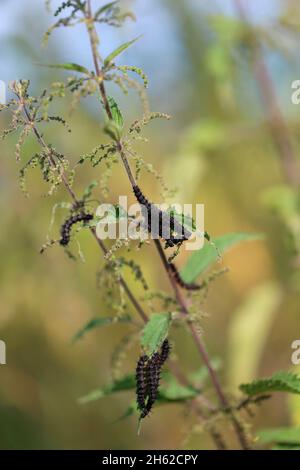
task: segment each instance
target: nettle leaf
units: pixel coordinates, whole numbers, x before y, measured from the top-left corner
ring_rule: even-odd
[[[129,375],[108,384],[101,388],[92,391],[88,394],[78,399],[79,404],[85,404],[102,398],[113,394],[119,392],[133,390],[136,386],[136,382],[135,375]]]
[[[123,128],[124,122],[122,114],[116,102],[113,97],[108,97],[108,101],[112,116],[114,122],[120,129]]]
[[[83,66],[80,65],[75,63],[65,63],[61,64],[37,64],[37,65],[50,68],[61,69],[69,71],[73,71],[78,72],[89,75],[90,73],[88,69]]]
[[[121,45],[106,57],[104,61],[104,66],[106,66],[110,64],[114,59],[116,57],[119,55],[137,41],[142,36],[139,36],[134,39]]]
[[[203,273],[210,265],[217,261],[219,254],[222,254],[234,246],[243,241],[249,241],[263,239],[265,235],[256,233],[229,233],[212,240],[212,243],[208,244],[191,254],[182,270],[180,272],[181,277],[185,282],[190,283],[195,281],[199,275]]]
[[[131,317],[128,315],[126,315],[122,317],[97,317],[93,318],[86,323],[73,337],[72,340],[74,342],[80,339],[87,333],[96,328],[118,323],[127,323],[131,322]]]
[[[146,350],[149,355],[153,354],[160,346],[164,340],[167,336],[169,328],[171,324],[172,318],[171,313],[167,312],[163,313],[157,313],[152,315],[143,330],[141,341],[141,345]]]
[[[262,393],[273,392],[287,392],[291,393],[300,394],[300,376],[292,373],[283,371],[275,372],[271,377],[257,380],[247,384],[241,384],[239,388],[243,392],[249,396],[254,396]]]
[[[262,442],[267,444],[271,443],[282,444],[288,444],[294,446],[300,445],[300,427],[296,428],[285,428],[281,428],[269,429],[262,430],[258,432],[258,436]]]

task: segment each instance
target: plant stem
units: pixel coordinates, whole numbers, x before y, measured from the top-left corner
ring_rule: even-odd
[[[95,70],[99,83],[99,90],[103,103],[104,108],[108,119],[112,120],[112,115],[106,93],[103,77],[103,73],[100,66],[97,45],[99,41],[93,18],[91,4],[91,0],[87,0],[86,17],[86,21],[92,53]],[[222,408],[231,408],[224,393],[216,372],[212,365],[204,344],[201,338],[198,334],[193,323],[188,321],[189,327],[199,353],[204,363],[207,368],[220,403]],[[159,240],[155,239],[155,245],[174,291],[177,302],[183,314],[188,315],[188,309],[185,300],[178,287],[176,282],[169,269],[168,262]],[[130,182],[133,187],[136,183],[133,175],[121,141],[119,138],[116,143],[118,152],[121,157],[123,163]],[[235,417],[230,413],[231,420],[233,424],[241,446],[245,450],[249,448],[243,429]]]

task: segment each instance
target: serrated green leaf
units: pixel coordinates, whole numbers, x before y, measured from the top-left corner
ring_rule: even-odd
[[[275,372],[271,377],[257,380],[247,384],[241,384],[239,388],[243,392],[249,396],[254,396],[262,393],[273,392],[287,392],[291,393],[300,394],[300,376],[292,373],[283,371]]]
[[[153,354],[160,346],[164,340],[167,336],[169,328],[170,327],[172,318],[170,312],[166,312],[162,313],[157,313],[152,315],[143,330],[141,342],[142,347],[146,350],[149,355]]]
[[[117,126],[118,128],[122,129],[124,122],[122,114],[116,102],[113,97],[108,97],[108,101],[112,116],[114,122]]]
[[[268,443],[285,444],[294,445],[292,446],[300,445],[300,427],[296,428],[285,428],[281,428],[269,429],[262,430],[258,432],[258,436],[263,443]]]
[[[80,339],[87,333],[95,328],[97,328],[105,326],[116,323],[127,323],[131,321],[131,317],[128,315],[129,316],[117,317],[97,317],[93,318],[86,323],[73,337],[72,340],[74,342]]]
[[[79,404],[85,404],[97,400],[115,393],[135,389],[136,385],[136,380],[134,375],[129,375],[108,384],[101,388],[94,390],[88,394],[78,399]]]
[[[222,254],[237,244],[243,241],[249,241],[263,239],[265,235],[254,233],[229,233],[212,240],[212,243],[205,245],[203,248],[192,253],[180,273],[183,280],[188,283],[194,282],[200,274],[201,274],[212,264],[218,260],[218,253]]]
[[[80,65],[75,63],[66,63],[62,64],[37,64],[37,65],[50,68],[61,69],[69,71],[74,71],[82,73],[89,75],[90,73],[88,69],[83,66]]]
[[[134,39],[121,45],[107,56],[104,61],[104,66],[106,66],[114,60],[114,58],[121,54],[124,51],[137,41],[141,36],[139,36]]]

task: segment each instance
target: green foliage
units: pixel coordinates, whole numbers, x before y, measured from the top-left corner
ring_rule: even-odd
[[[72,71],[82,73],[87,75],[91,75],[90,74],[89,70],[85,67],[81,65],[74,63],[65,63],[61,64],[37,64],[37,65],[44,67],[56,69],[60,69],[68,71]]]
[[[287,392],[291,393],[300,394],[300,376],[288,372],[282,371],[274,373],[271,377],[257,380],[247,384],[241,384],[239,388],[243,392],[249,396],[253,396],[264,393],[273,392]]]
[[[284,448],[288,447],[293,448],[297,446],[300,450],[300,427],[296,428],[283,428],[265,429],[258,432],[259,440],[265,444],[269,444],[274,443]]]
[[[25,177],[28,169],[39,167],[43,178],[50,186],[49,195],[63,182],[71,196],[69,205],[57,203],[55,207],[64,207],[71,215],[89,207],[97,199],[89,200],[98,183],[94,180],[86,187],[81,198],[77,198],[72,185],[76,168],[87,160],[94,166],[105,162],[106,170],[101,171],[100,189],[108,190],[107,182],[113,163],[120,161],[120,155],[133,159],[136,166],[136,177],[140,176],[141,169],[146,169],[163,185],[162,179],[151,163],[146,163],[133,146],[146,141],[142,134],[144,127],[157,118],[171,118],[167,114],[150,112],[144,89],[148,84],[148,78],[141,68],[133,66],[116,66],[114,60],[139,38],[122,44],[103,60],[98,48],[99,43],[95,23],[104,23],[119,27],[126,18],[134,16],[129,12],[121,12],[119,1],[112,1],[99,7],[91,17],[87,2],[78,0],[69,0],[61,3],[55,13],[55,17],[69,9],[64,18],[60,18],[50,29],[47,35],[55,28],[62,26],[67,27],[82,23],[86,25],[96,66],[94,72],[76,63],[43,65],[48,67],[83,74],[69,78],[66,83],[57,83],[39,97],[30,97],[28,89],[29,81],[14,82],[13,90],[17,98],[1,108],[13,110],[12,125],[4,131],[3,138],[18,130],[19,136],[16,148],[17,160],[21,159],[21,150],[28,136],[35,136],[41,148],[38,152],[32,153],[20,172],[20,183],[25,191]],[[81,98],[99,91],[99,82],[103,86],[102,103],[108,118],[104,131],[111,138],[108,144],[100,144],[90,152],[82,156],[75,168],[70,171],[68,159],[47,142],[43,132],[39,131],[40,125],[55,121],[66,126],[66,122],[61,116],[49,115],[49,106],[55,97],[65,97],[69,90],[72,94],[72,107]],[[112,311],[116,311],[117,316],[95,317],[88,321],[74,336],[72,341],[76,341],[95,329],[116,323],[130,323],[125,294],[140,308],[139,299],[135,299],[124,280],[123,268],[129,268],[135,280],[141,282],[144,289],[148,289],[141,267],[134,261],[116,254],[117,250],[126,247],[129,252],[128,240],[117,240],[116,244],[104,246],[105,264],[99,277],[104,294],[104,300]],[[208,71],[208,79],[204,77],[202,90],[209,96],[209,81],[214,78],[220,88],[232,78],[234,71],[232,57],[235,45],[243,46],[249,32],[248,26],[239,21],[219,16],[210,18],[213,42],[203,56],[201,72]],[[221,102],[222,120],[214,116],[199,120],[195,125],[189,126],[185,136],[187,152],[181,154],[194,153],[197,171],[199,161],[205,152],[217,157],[218,151],[222,150],[222,158],[226,152],[226,145],[233,143],[238,132],[228,132],[238,128],[224,122],[226,103]],[[164,292],[147,292],[143,300],[147,300],[150,311],[163,311],[151,315],[142,332],[141,344],[143,351],[152,356],[167,336],[172,320],[172,314],[166,311],[175,311],[178,319],[185,302],[178,301],[179,293],[175,291],[175,295]],[[261,349],[270,318],[281,292],[269,289],[257,300],[246,305],[242,313],[243,319],[235,330],[247,336],[247,341],[238,344],[236,353],[242,355],[256,341],[256,350]],[[259,239],[260,234],[234,233],[221,236],[190,256],[181,273],[183,281],[191,283],[217,260],[221,254],[241,241]],[[189,384],[184,386],[169,373],[163,375],[163,383],[160,389],[157,404],[188,402],[192,400],[202,413],[206,398],[201,402],[195,399],[203,390],[203,385],[209,374],[206,367],[186,374]],[[300,394],[300,376],[278,371],[272,377],[241,385],[240,389],[248,395],[240,405],[230,401],[226,411],[238,412],[265,399],[259,394],[278,390]],[[266,196],[266,204],[281,217],[295,235],[299,234],[299,193],[287,185],[283,188],[272,190]],[[126,94],[131,88],[138,92],[143,105],[143,115],[130,126],[128,134],[123,136],[124,121],[122,114],[114,98],[106,96],[106,82],[117,84]],[[131,375],[116,380],[80,399],[79,403],[86,403],[122,391],[133,391],[135,387],[135,377]],[[274,442],[279,447],[299,445],[299,429],[290,431],[286,436],[284,429],[262,432],[261,440],[267,443]],[[199,322],[199,295],[195,294],[186,298],[189,315],[184,317],[197,328],[202,326]],[[115,362],[120,370],[120,358],[141,328],[137,329],[124,337],[117,352]],[[114,224],[127,216],[121,207],[114,205],[114,209],[101,221]],[[184,217],[170,209],[175,218],[191,230],[196,229],[192,218]],[[252,375],[258,362],[254,353],[246,366],[248,373]],[[261,312],[261,322],[253,321],[252,312],[256,309]],[[94,228],[100,221],[96,216],[92,223],[87,225],[95,236]],[[131,404],[124,416],[128,416],[136,412],[136,406]],[[144,83],[134,80],[128,72],[136,73]],[[183,159],[183,169],[190,169],[190,160]],[[208,284],[214,275],[201,283],[201,288]],[[235,109],[231,108],[231,117],[236,121]],[[211,425],[204,414],[204,427]],[[150,303],[159,299],[159,309]],[[211,361],[212,366],[216,369],[219,362]],[[197,110],[196,99],[190,108]],[[48,245],[54,244],[58,240],[49,240]],[[210,404],[206,410],[208,415],[212,408]],[[241,424],[238,434],[244,430]],[[142,315],[143,321],[148,315]]]
[[[67,0],[60,5],[54,14],[55,17],[57,17],[68,8],[70,8],[70,12],[66,16],[59,19],[47,30],[44,36],[43,41],[43,45],[46,45],[52,32],[56,29],[60,27],[72,27],[81,22],[82,22],[82,18],[78,15],[79,11],[81,15],[84,15],[85,9],[86,1],[74,0]],[[47,0],[48,9],[50,4],[50,0]]]
[[[151,122],[156,119],[164,119],[168,120],[171,118],[169,114],[158,112],[151,112],[145,116],[140,120],[135,121],[130,127],[129,133],[136,133],[140,134],[144,126],[148,125]]]
[[[119,3],[119,0],[115,0],[115,1],[110,2],[104,5],[97,10],[94,15],[94,18],[98,18],[104,13],[108,11],[106,10],[110,10]]]
[[[181,277],[184,281],[189,283],[195,281],[199,275],[203,273],[207,269],[215,262],[220,258],[218,257],[237,244],[243,241],[249,241],[262,239],[263,235],[259,234],[243,233],[229,233],[214,239],[211,244],[206,245],[201,249],[193,252],[180,272]]]
[[[85,163],[86,161],[90,161],[90,162],[94,168],[95,167],[104,161],[105,162],[111,160],[112,160],[112,158],[116,152],[116,148],[114,144],[110,143],[111,144],[100,144],[97,146],[90,152],[81,156],[80,160],[77,163],[77,165],[81,165]]]
[[[104,62],[104,66],[107,67],[115,58],[132,45],[139,39],[140,39],[141,36],[139,36],[134,39],[121,45],[113,51],[105,58]]]
[[[136,383],[134,375],[130,375],[114,381],[111,383],[99,389],[97,389],[82,397],[77,400],[81,404],[85,404],[102,398],[108,396],[117,392],[127,391],[135,389]]]
[[[124,122],[122,114],[116,102],[112,97],[108,97],[108,101],[109,105],[113,120],[116,125],[119,129],[122,129],[124,124]]]
[[[174,403],[178,403],[193,399],[199,395],[199,390],[189,386],[184,386],[178,383],[178,382],[174,377],[169,374],[163,374],[163,383],[160,388],[157,404]],[[135,389],[136,385],[136,379],[134,375],[127,375],[127,376],[117,379],[101,388],[94,390],[88,394],[78,399],[79,404],[84,404],[95,401],[119,392],[129,391]],[[132,412],[130,413],[127,411],[123,417],[127,417],[134,413],[137,407],[131,405],[130,408]]]
[[[113,324],[120,323],[129,323],[131,322],[131,318],[128,314],[127,316],[123,316],[119,317],[115,316],[111,317],[97,317],[93,318],[86,323],[73,337],[72,340],[74,342],[80,339],[82,339],[85,334],[97,328]]]
[[[167,337],[169,328],[171,324],[172,319],[172,315],[168,311],[163,313],[158,313],[152,314],[148,322],[144,328],[142,333],[141,344],[146,351],[149,355],[153,354],[160,346],[166,337]]]
[[[109,120],[105,125],[103,131],[104,129],[104,133],[108,136],[115,142],[117,142],[121,137],[121,128],[117,125],[115,121]]]
[[[62,2],[62,3],[57,9],[54,13],[55,18],[56,17],[60,15],[65,9],[69,8],[73,8],[73,12],[75,9],[76,11],[79,10],[84,11],[85,3],[87,3],[83,0],[84,1],[76,0],[69,0]]]

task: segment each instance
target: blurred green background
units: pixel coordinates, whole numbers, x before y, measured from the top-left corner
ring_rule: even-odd
[[[130,3],[137,16],[137,23],[128,22],[123,29],[100,28],[101,50],[108,53],[121,43],[143,32],[143,38],[120,58],[121,63],[142,66],[150,78],[150,101],[152,110],[171,113],[172,122],[156,122],[146,131],[151,142],[143,148],[144,156],[163,176],[170,187],[178,187],[176,202],[205,203],[205,229],[213,236],[235,231],[265,232],[266,240],[243,244],[228,253],[223,262],[230,272],[213,283],[202,309],[209,314],[202,323],[210,355],[222,357],[221,377],[227,391],[234,394],[239,383],[283,369],[298,370],[291,363],[291,342],[300,338],[299,317],[300,304],[299,289],[299,201],[297,193],[285,176],[275,142],[268,126],[267,110],[254,74],[251,40],[242,39],[234,1],[199,2],[195,0],[135,0]],[[110,314],[96,285],[95,273],[104,262],[89,234],[79,235],[86,263],[70,261],[57,246],[40,255],[38,250],[45,241],[54,202],[67,199],[62,190],[52,198],[44,196],[45,186],[37,172],[31,172],[28,179],[29,199],[23,197],[18,185],[18,166],[14,158],[15,136],[10,136],[1,146],[0,175],[1,244],[0,303],[0,337],[7,345],[7,365],[0,365],[0,448],[5,449],[85,448],[136,449],[209,448],[213,445],[204,433],[191,433],[192,421],[179,405],[156,409],[137,437],[135,418],[116,422],[133,398],[132,393],[124,393],[82,406],[76,399],[111,379],[110,357],[127,328],[123,325],[94,331],[73,345],[71,341],[73,334],[93,316]],[[50,82],[62,80],[64,73],[39,67],[35,63],[76,62],[91,67],[91,59],[84,27],[55,32],[47,48],[40,48],[41,36],[53,20],[41,1],[19,2],[15,0],[0,2],[1,11],[1,80],[31,78],[31,94],[37,94]],[[300,25],[300,9],[297,1],[251,1],[250,18],[255,36],[261,44],[265,63],[270,73],[296,159],[300,149],[300,108],[291,103],[291,82],[300,78],[298,54]],[[68,119],[74,131],[70,135],[62,128],[51,124],[46,132],[47,139],[74,162],[104,139],[99,103],[89,99]],[[261,408],[253,421],[254,429],[273,426],[300,425],[300,401],[276,395]],[[133,257],[143,265],[144,273],[151,288],[168,290],[169,286],[153,248],[147,246]],[[176,353],[184,369],[192,370],[200,365],[198,355],[187,333],[176,334]],[[110,182],[109,202],[117,203],[119,194],[129,194],[130,188],[123,169],[115,166]],[[128,123],[140,115],[141,110],[134,93],[124,98],[112,85],[108,91],[118,100]],[[99,179],[104,168],[85,165],[77,174],[75,189],[81,192],[91,179]],[[159,185],[153,176],[143,172],[143,188],[152,200],[159,200]],[[124,363],[124,373],[133,370],[138,351],[135,346]],[[29,138],[23,150],[24,161],[37,150],[35,141]],[[130,274],[127,281],[138,296],[142,293]],[[57,232],[65,214],[60,211],[55,228]],[[67,116],[69,104],[66,99],[61,111]],[[0,114],[1,128],[7,125],[5,114]],[[178,263],[184,263],[184,252]]]

